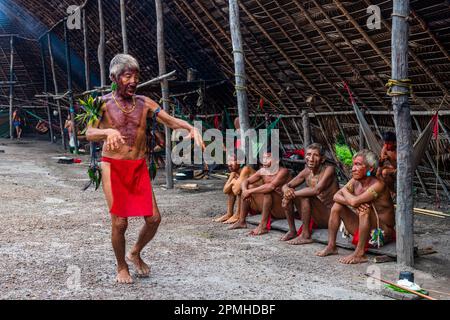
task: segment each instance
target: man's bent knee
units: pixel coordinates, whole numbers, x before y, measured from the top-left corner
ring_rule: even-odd
[[[126,218],[116,217],[113,220],[113,221],[112,225],[115,230],[121,232],[125,232],[128,226],[128,221]]]
[[[147,225],[153,225],[151,226],[158,225],[161,223],[161,216],[159,214],[155,214],[151,216],[145,216],[145,221]]]

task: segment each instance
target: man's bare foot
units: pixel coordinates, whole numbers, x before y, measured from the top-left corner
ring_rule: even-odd
[[[333,247],[327,246],[325,249],[320,251],[316,253],[316,256],[323,257],[325,257],[331,255],[337,255],[338,253],[338,251],[336,247],[335,246]]]
[[[291,231],[287,232],[284,236],[280,238],[280,241],[287,241],[292,239],[295,238],[296,234],[296,231]]]
[[[355,264],[364,263],[368,261],[368,258],[364,255],[361,256],[354,253],[350,255],[339,259],[339,262],[345,264]]]
[[[294,239],[291,240],[287,242],[288,244],[293,245],[300,245],[313,243],[313,241],[310,236],[304,236],[303,233],[302,234]]]
[[[124,268],[120,270],[119,269],[116,278],[116,282],[120,284],[132,284],[133,282],[133,280],[129,272],[128,268]]]
[[[232,215],[230,214],[225,214],[219,217],[220,218],[213,219],[213,222],[224,222],[229,219]]]
[[[269,232],[267,229],[268,228],[258,226],[258,227],[252,230],[249,234],[249,235],[254,236],[261,235],[265,234]]]
[[[127,259],[134,264],[135,267],[138,275],[140,277],[149,277],[150,269],[148,265],[142,260],[139,254],[134,254],[130,253],[127,255]]]
[[[239,215],[234,215],[225,221],[223,222],[226,224],[232,224],[238,221],[239,219]]]
[[[228,230],[239,229],[245,229],[247,228],[247,224],[244,220],[244,222],[238,221],[236,222],[230,226],[229,225]]]

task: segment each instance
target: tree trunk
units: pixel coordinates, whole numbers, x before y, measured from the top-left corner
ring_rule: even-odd
[[[12,141],[14,133],[12,114],[13,114],[13,100],[14,86],[13,82],[14,78],[14,38],[15,37],[11,36],[10,41],[10,72],[9,79],[10,83],[9,98],[9,114],[10,134],[10,138]]]
[[[243,47],[243,42],[240,28],[239,11],[238,0],[229,0],[229,11],[230,29],[232,42],[235,72],[235,87],[237,100],[241,137],[245,137],[245,133],[250,127],[247,99],[245,64],[245,59]],[[242,138],[241,143],[246,156],[246,162],[248,162],[249,148],[249,144]]]
[[[128,54],[128,42],[127,38],[126,19],[126,9],[125,0],[120,0],[120,4],[121,22],[122,36],[123,48],[123,52],[124,54]]]
[[[48,43],[48,47],[50,59],[51,68],[53,81],[55,95],[58,95],[59,90],[58,89],[58,85],[56,75],[54,60],[53,56],[53,52],[50,33],[47,34]],[[56,100],[56,101],[59,118],[59,123],[61,132],[62,144],[65,151],[67,148],[66,142],[64,134],[64,128],[61,110],[60,99]]]
[[[156,13],[157,17],[157,49],[159,68],[159,74],[160,76],[166,73],[166,64],[164,44],[164,23],[163,10],[161,0],[155,0]],[[173,188],[173,174],[171,154],[171,129],[166,126],[165,129],[166,151],[166,186],[169,190]],[[163,109],[168,113],[170,113],[169,107],[169,88],[167,79],[163,79],[161,82]]]
[[[43,84],[45,95],[45,102],[47,111],[48,119],[49,132],[50,136],[50,140],[53,144],[54,140],[54,137],[52,123],[50,106],[49,105],[48,97],[47,78],[46,69],[45,53],[43,44],[40,45],[41,53],[41,57],[43,72]]]
[[[396,226],[397,238],[396,242],[397,254],[397,264],[412,267],[414,263],[413,226],[413,199],[412,190],[413,185],[412,180],[413,176],[412,167],[412,137],[411,118],[409,102],[409,94],[393,95],[392,100],[394,112],[394,118],[396,126],[397,146],[397,197]],[[408,49],[409,25],[406,19],[410,13],[409,0],[393,0],[392,28],[392,79],[397,80],[408,79]],[[394,86],[393,91],[398,92],[405,92],[409,89],[398,86]]]

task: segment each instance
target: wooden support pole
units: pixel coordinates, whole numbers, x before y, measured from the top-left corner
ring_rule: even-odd
[[[159,74],[160,76],[166,73],[166,64],[164,42],[164,22],[163,9],[161,0],[155,0],[156,13],[157,19],[157,51],[159,67]],[[167,189],[173,189],[173,173],[171,153],[172,152],[171,147],[172,146],[171,139],[171,129],[166,126],[165,128],[166,150],[166,185]],[[167,79],[163,79],[161,82],[162,99],[163,105],[163,109],[168,113],[170,113],[169,96],[169,88]]]
[[[235,71],[235,87],[237,99],[240,126],[241,134],[246,132],[250,127],[247,99],[245,63],[245,58],[244,54],[242,36],[240,28],[239,9],[238,0],[229,0],[229,16],[230,30],[232,42]],[[248,143],[243,139],[242,143],[245,149],[245,155],[248,156]]]
[[[83,36],[84,58],[84,63],[85,71],[84,69],[85,77],[85,90],[88,91],[90,90],[90,75],[89,54],[88,48],[87,33],[86,13],[86,9],[82,9]],[[90,141],[89,144],[89,148],[91,160],[95,158],[96,154],[96,150],[97,146],[96,142]],[[102,86],[104,85],[103,83]]]
[[[124,54],[128,54],[128,42],[127,38],[126,19],[126,7],[125,0],[120,0],[120,6],[121,22],[122,38],[123,48],[123,52]]]
[[[105,29],[103,11],[102,4],[102,0],[98,0],[99,27],[100,33],[98,49],[98,58],[100,70],[101,86],[102,88],[106,83],[105,60]]]
[[[294,120],[296,119],[290,118],[296,130],[300,140],[301,140],[301,141],[304,146],[304,137],[302,135],[298,125],[296,121]],[[268,126],[268,121],[266,121],[266,126]]]
[[[366,144],[365,143],[365,139],[363,130],[360,126],[359,131],[359,150],[363,150],[364,149]],[[365,115],[365,109],[361,109],[361,112],[364,117]]]
[[[64,23],[64,31],[65,47],[66,63],[67,75],[68,89],[69,111],[71,115],[71,120],[74,139],[75,149],[75,154],[78,154],[78,139],[77,134],[78,132],[75,120],[75,113],[73,100],[72,81],[72,77],[71,58],[69,44],[69,37],[67,29],[67,23]]]
[[[45,104],[47,111],[47,112],[49,127],[50,140],[53,144],[54,140],[55,142],[54,137],[53,129],[52,125],[51,112],[48,99],[47,77],[47,71],[45,57],[45,53],[43,44],[41,43],[40,45],[41,57],[43,72],[43,83],[44,91],[46,95],[45,100]]]
[[[83,33],[84,56],[85,78],[85,83],[86,91],[90,90],[90,74],[89,55],[87,39],[87,32],[86,13],[86,9],[83,9],[82,12]]]
[[[412,166],[413,162],[412,147],[412,131],[408,89],[404,87],[394,86],[393,92],[403,92],[403,94],[393,96],[392,100],[396,130],[397,142],[397,195],[396,228],[397,238],[396,242],[397,256],[397,264],[412,267],[414,263],[413,222],[413,206],[412,181],[413,173]],[[392,51],[392,79],[397,80],[408,79],[408,53],[409,25],[407,19],[410,12],[410,7],[409,0],[393,0],[392,29],[391,43]]]
[[[293,139],[292,140],[290,133],[289,135],[289,131],[286,126],[283,120],[284,119],[280,119],[280,123],[281,123],[283,128],[286,133],[288,138],[291,145],[293,146],[295,145]]]
[[[9,116],[10,134],[10,138],[12,141],[13,137],[13,121],[12,117],[13,111],[13,104],[14,84],[13,85],[14,77],[14,36],[10,36],[10,70],[9,79],[10,83],[9,88]]]
[[[311,136],[310,120],[308,114],[306,110],[303,110],[301,115],[302,115],[303,135],[304,135],[303,139],[304,143],[304,149],[312,143]]]
[[[48,33],[47,36],[48,46],[50,61],[50,67],[51,67],[53,83],[55,95],[58,95],[58,84],[56,76],[55,65],[54,61],[53,52],[50,33]],[[64,136],[64,128],[62,116],[60,100],[56,100],[57,109],[58,113],[60,129],[61,130],[61,134],[62,144],[65,151],[67,148],[66,140]]]

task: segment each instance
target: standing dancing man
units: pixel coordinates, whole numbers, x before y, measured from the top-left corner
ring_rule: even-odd
[[[147,97],[135,95],[139,78],[139,65],[136,59],[129,55],[123,54],[117,54],[110,63],[110,78],[118,87],[112,92],[102,97],[104,103],[101,109],[101,116],[98,122],[88,128],[86,135],[89,141],[104,141],[102,153],[102,186],[112,219],[112,244],[117,261],[117,274],[116,281],[120,283],[133,283],[130,275],[126,258],[133,263],[139,276],[145,277],[149,276],[150,268],[141,258],[141,252],[148,242],[154,237],[161,220],[160,214],[152,188],[145,158],[147,150],[147,142],[146,130],[147,118],[154,117],[161,123],[173,129],[184,129],[189,131],[190,135],[198,145],[204,146],[200,132],[185,121],[173,117],[161,109],[156,102]],[[137,241],[125,257],[125,233],[128,223],[128,217],[143,216],[145,223],[141,230]]]

